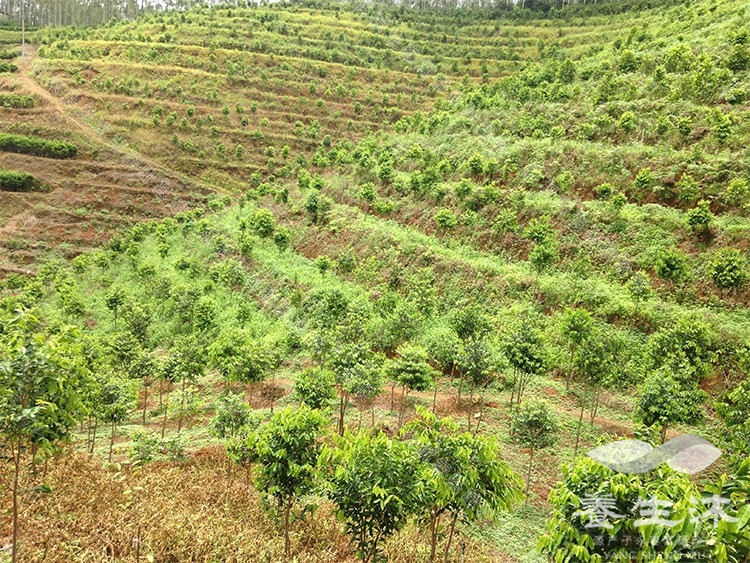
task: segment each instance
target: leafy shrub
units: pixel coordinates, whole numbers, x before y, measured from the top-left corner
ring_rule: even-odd
[[[331,371],[320,368],[308,368],[299,373],[295,378],[294,383],[294,393],[301,402],[314,409],[321,409],[327,407],[336,394],[335,389],[335,375]]]
[[[715,257],[711,265],[710,275],[715,284],[722,289],[742,288],[748,282],[748,273],[746,267],[746,261],[737,249],[722,249]]]
[[[696,234],[699,234],[707,231],[714,217],[710,209],[709,203],[705,200],[701,200],[695,208],[691,209],[687,212],[687,222],[692,232]]]
[[[750,49],[745,44],[738,44],[733,46],[725,61],[726,67],[735,72],[741,72],[750,68]]]
[[[741,178],[738,178],[731,181],[722,195],[722,199],[729,205],[736,206],[745,206],[750,204],[750,188],[747,181]]]
[[[454,212],[447,208],[440,208],[435,214],[435,222],[438,228],[447,230],[455,228],[458,222],[458,220]]]
[[[681,178],[676,185],[678,192],[678,198],[685,203],[694,203],[700,196],[700,187],[697,181],[695,181],[690,175],[686,174],[681,177]]]
[[[678,249],[667,249],[658,254],[654,267],[656,274],[663,279],[674,281],[678,281],[684,278],[687,272],[687,262],[686,255]]]
[[[252,218],[252,224],[255,231],[259,236],[265,238],[271,236],[275,229],[275,219],[272,213],[266,209],[257,209]]]
[[[36,106],[36,99],[32,96],[4,92],[0,92],[0,106],[8,108],[30,108]]]
[[[602,199],[607,199],[611,196],[614,191],[614,186],[610,183],[602,183],[594,188],[594,193],[597,198]]]
[[[17,66],[12,63],[5,61],[0,61],[0,73],[12,73],[17,71],[18,70]]]
[[[35,184],[34,177],[28,173],[11,171],[0,170],[0,191],[28,192],[32,190]]]
[[[0,133],[0,150],[11,152],[45,157],[62,159],[73,158],[77,155],[77,148],[74,144],[58,141],[53,141],[31,136],[27,136],[4,133]]]

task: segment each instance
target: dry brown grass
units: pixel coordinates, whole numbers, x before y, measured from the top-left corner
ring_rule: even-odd
[[[70,451],[50,462],[46,477],[40,470],[36,479],[27,475],[22,503],[20,560],[32,562],[179,561],[272,562],[285,560],[283,534],[271,514],[264,510],[258,492],[246,483],[244,474],[227,477],[225,456],[219,447],[201,451],[182,464],[153,463],[139,470],[104,468],[101,459]],[[343,562],[356,560],[331,505],[324,500],[314,514],[292,524],[292,555],[287,561],[304,562]],[[428,552],[426,537],[417,526],[410,526],[385,545],[388,560],[395,563],[426,561]],[[466,540],[466,561],[498,561],[496,557],[475,542]],[[3,519],[0,540],[7,545],[10,535],[9,520]],[[9,510],[10,495],[4,495],[1,507],[6,515]],[[33,492],[41,483],[50,486],[51,492]],[[456,543],[459,550],[464,539],[460,537]],[[140,537],[140,554],[137,548]]]

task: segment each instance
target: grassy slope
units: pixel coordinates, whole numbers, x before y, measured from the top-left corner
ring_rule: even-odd
[[[541,531],[547,491],[559,476],[559,464],[571,458],[579,402],[559,377],[568,365],[557,322],[563,306],[581,305],[616,332],[634,357],[652,334],[686,314],[697,314],[712,326],[721,345],[741,344],[750,332],[746,292],[719,292],[706,277],[707,266],[718,247],[747,248],[748,224],[742,205],[724,203],[723,192],[730,178],[747,177],[747,105],[726,105],[724,81],[711,97],[672,98],[649,87],[653,72],[648,62],[632,73],[614,72],[615,91],[610,102],[594,104],[591,99],[623,52],[612,48],[612,40],[625,41],[633,28],[646,33],[628,45],[642,60],[661,60],[673,45],[683,41],[702,54],[723,57],[726,37],[744,22],[745,7],[730,2],[706,1],[689,8],[678,6],[626,15],[523,23],[474,24],[445,34],[467,40],[462,48],[437,44],[429,57],[414,56],[414,63],[367,45],[362,34],[351,51],[352,79],[343,65],[316,60],[324,51],[310,51],[310,62],[291,58],[276,19],[262,24],[255,10],[165,17],[165,22],[124,23],[46,46],[36,67],[46,85],[59,80],[140,151],[214,187],[234,191],[257,185],[253,172],[272,182],[250,192],[249,201],[206,218],[203,234],[170,234],[168,258],[159,259],[153,234],[140,243],[136,261],[116,253],[105,270],[82,258],[83,272],[69,274],[86,299],[84,317],[69,316],[57,283],[48,284],[40,303],[51,319],[86,324],[97,335],[108,336],[115,330],[102,298],[113,282],[128,286],[132,300],[159,307],[150,329],[155,346],[163,352],[186,327],[175,320],[173,302],[154,293],[157,284],[136,274],[147,263],[172,284],[205,286],[217,309],[220,330],[250,326],[258,337],[276,341],[289,331],[310,332],[302,310],[290,304],[297,289],[307,296],[317,289],[335,288],[384,312],[389,298],[414,306],[424,286],[434,289],[432,316],[420,318],[417,333],[446,320],[458,303],[478,302],[491,317],[500,339],[522,312],[534,312],[549,341],[554,375],[534,381],[527,393],[551,401],[564,428],[559,445],[539,455],[531,506],[493,525],[466,532],[480,540],[476,557],[534,561],[533,546]],[[367,88],[388,89],[400,111],[388,112],[388,122],[430,105],[426,92],[436,77],[402,79],[401,70],[437,58],[448,83],[466,73],[479,78],[478,56],[490,47],[498,50],[487,62],[491,75],[526,67],[530,99],[501,89],[484,91],[484,100],[497,92],[496,102],[478,104],[473,88],[438,105],[438,123],[428,134],[417,122],[366,141],[358,152],[343,144],[349,154],[369,153],[374,161],[384,146],[395,156],[395,181],[382,183],[366,158],[354,163],[322,146],[328,166],[306,166],[325,178],[323,192],[335,201],[327,225],[311,224],[302,207],[309,193],[294,182],[299,155],[310,159],[328,133],[336,146],[343,138],[355,142],[384,119],[386,104],[367,100]],[[292,250],[280,252],[270,241],[258,239],[245,261],[247,281],[239,290],[208,282],[206,267],[227,257],[215,253],[216,239],[237,242],[240,222],[258,206],[267,207],[292,234]],[[674,185],[686,170],[697,180],[717,216],[711,240],[696,239],[685,226],[685,210],[695,204],[657,191],[638,192],[631,185],[636,172],[650,164],[658,185]],[[279,19],[301,30],[306,48],[328,42],[341,46],[372,27],[354,15],[279,9]],[[597,421],[584,427],[584,445],[631,432],[634,388],[607,391]],[[558,64],[545,58],[538,67],[525,59],[537,57],[539,38],[574,58],[578,74],[567,99],[539,101],[549,87],[532,77]],[[460,179],[471,177],[477,193],[489,178],[462,166],[473,153],[498,160],[501,168],[492,179],[500,198],[472,213],[453,192]],[[527,261],[531,244],[522,232],[531,219],[549,215],[558,240],[561,260],[539,276]],[[509,391],[500,385],[490,390],[484,430],[504,440],[504,456],[522,472],[526,453],[506,439]],[[199,384],[205,407],[186,434],[192,451],[218,443],[205,427],[222,384],[212,370]],[[657,279],[651,267],[660,248],[679,246],[689,254],[689,278],[679,284]],[[312,359],[305,348],[287,354],[275,380],[282,395],[276,405],[293,404],[290,377]],[[414,174],[450,158],[459,163],[428,190],[406,188]],[[465,421],[476,406],[456,405],[453,385],[446,376],[441,383],[438,411]],[[624,286],[633,271],[648,270],[656,295],[637,305]],[[630,202],[616,215],[608,201],[594,198],[592,189],[605,180],[626,193]],[[722,145],[712,132],[715,108],[733,114],[732,138]],[[462,220],[450,233],[435,228],[434,207],[450,207]],[[393,429],[397,422],[387,393],[376,403],[376,425]],[[266,414],[271,384],[247,386],[247,398]],[[324,254],[340,264],[353,253],[355,266],[321,273],[315,261]],[[120,429],[115,455],[123,460],[138,419]],[[681,429],[717,439],[721,431],[708,408],[706,425]],[[319,136],[293,135],[294,120],[321,122]],[[693,131],[686,140],[674,130],[676,120],[688,113],[693,116]],[[393,541],[418,559],[419,544],[409,532]],[[162,38],[168,32],[178,45],[129,45],[121,41]],[[364,182],[373,182],[381,208],[357,196]],[[403,25],[404,52],[426,32]],[[615,124],[628,109],[636,114],[636,129],[626,132]],[[230,66],[253,62],[266,68],[265,78],[254,66],[232,79]],[[181,256],[198,265],[193,277],[172,267]],[[158,432],[161,415],[152,397],[148,426]],[[654,133],[660,115],[674,116],[667,134]],[[198,147],[173,154],[172,135]],[[286,143],[292,149],[287,161],[262,151],[271,144],[276,156]],[[680,89],[689,72],[669,74],[669,84]],[[153,536],[154,549],[167,554],[171,544]],[[197,109],[184,129],[179,124],[191,105]],[[726,363],[716,364],[716,374],[734,375]],[[738,75],[734,87],[748,87],[747,73]],[[157,104],[165,109],[157,126],[152,118]],[[357,427],[359,415],[352,407],[347,424]],[[416,402],[430,405],[431,393],[416,395]],[[165,123],[170,110],[180,116],[172,127]],[[384,86],[368,86],[371,76],[381,76]],[[127,553],[127,541],[119,538],[118,555]],[[238,142],[247,149],[240,158],[233,151]],[[284,94],[297,104],[293,118]],[[301,557],[312,557],[311,546],[300,548]],[[239,17],[248,28],[227,25]],[[350,89],[342,96],[335,91],[340,83]],[[125,71],[139,81],[117,79]],[[229,149],[223,156],[215,151],[220,143]],[[187,545],[200,544],[200,538],[183,539]],[[459,61],[459,73],[452,73],[452,60]],[[473,43],[489,33],[493,41]],[[246,132],[240,114],[251,119]],[[211,136],[209,114],[218,132]],[[366,108],[356,114],[354,100]],[[339,40],[338,26],[349,36]],[[572,184],[560,175],[570,171]],[[375,50],[374,62],[363,62]],[[258,100],[257,114],[248,110]]]

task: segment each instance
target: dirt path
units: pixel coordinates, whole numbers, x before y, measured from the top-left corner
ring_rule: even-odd
[[[30,72],[37,55],[37,46],[28,44],[18,61],[18,71],[17,78],[28,91],[42,99],[58,112],[65,120],[78,129],[87,137],[96,143],[124,157],[136,168],[142,168],[145,175],[158,174],[180,182],[187,186],[199,186],[196,182],[158,162],[147,157],[130,147],[115,143],[106,138],[102,132],[76,117],[74,108],[63,99],[57,97],[43,87],[32,78]],[[200,186],[205,190],[206,186]]]

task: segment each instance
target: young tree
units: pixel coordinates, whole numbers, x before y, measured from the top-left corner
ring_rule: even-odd
[[[314,409],[323,409],[329,406],[331,401],[336,395],[336,383],[335,376],[331,371],[321,368],[315,367],[306,369],[297,374],[294,380],[294,392],[297,398],[304,404]]]
[[[227,382],[257,383],[264,380],[272,368],[272,355],[270,350],[261,342],[252,338],[246,331],[236,329],[223,332],[216,338],[209,348],[209,354],[219,372]]]
[[[18,310],[0,330],[0,434],[6,459],[10,460],[13,466],[10,486],[12,537],[11,558],[14,563],[19,559],[19,482],[24,452],[32,445],[51,447],[67,437],[80,415],[82,393],[87,379],[79,347],[80,335],[72,328],[65,328],[53,334],[44,334],[38,319],[31,313]]]
[[[147,412],[149,389],[153,382],[153,378],[157,370],[157,363],[152,353],[147,351],[141,351],[136,358],[128,367],[128,371],[131,378],[140,380],[143,390],[142,424],[145,426]]]
[[[335,383],[338,390],[339,400],[338,434],[343,436],[345,424],[344,425],[346,411],[349,403],[352,386],[355,382],[358,372],[368,369],[374,360],[372,352],[364,342],[346,342],[342,334],[338,334],[339,343],[335,345],[332,351],[328,356],[328,362],[335,376]]]
[[[457,521],[471,523],[483,516],[494,515],[503,510],[507,510],[521,500],[522,479],[500,458],[498,443],[492,439],[458,432],[458,425],[451,418],[439,419],[424,408],[418,407],[418,417],[406,425],[403,430],[404,436],[411,436],[424,467],[420,473],[421,487],[420,504],[425,513],[421,516],[429,521],[430,531],[430,561],[435,560],[438,538],[442,535],[441,520],[443,516],[450,516],[449,533],[445,548],[445,559],[447,560]]]
[[[654,269],[657,275],[663,279],[669,280],[675,282],[680,282],[686,277],[688,270],[687,257],[683,251],[676,249],[665,249],[659,252],[656,258]]]
[[[325,445],[319,460],[319,467],[329,473],[326,488],[326,494],[336,506],[344,523],[345,529],[354,544],[357,555],[366,563],[373,561],[382,542],[405,525],[417,506],[419,462],[412,447],[398,439],[391,439],[381,432],[374,436],[366,432],[361,432],[355,436],[348,433],[338,440],[336,449]]]
[[[648,427],[659,424],[661,443],[665,441],[667,429],[671,425],[678,423],[694,423],[702,417],[701,406],[703,399],[703,394],[694,382],[686,375],[676,376],[666,367],[651,373],[643,384],[637,407],[636,418]]]
[[[638,315],[639,304],[649,298],[653,293],[648,275],[642,271],[638,271],[631,278],[627,285],[628,292],[629,292],[635,303],[634,312],[634,316]]]
[[[402,386],[398,423],[399,429],[403,422],[406,397],[410,391],[424,391],[432,385],[437,373],[428,362],[427,352],[423,348],[413,344],[404,344],[397,349],[398,356],[390,361],[386,369],[390,378]]]
[[[528,498],[531,481],[531,475],[533,464],[533,457],[536,450],[547,448],[555,443],[558,425],[549,406],[543,402],[521,403],[512,416],[512,435],[517,443],[529,448],[529,461],[525,494]]]
[[[220,438],[225,439],[233,437],[245,426],[249,423],[251,417],[252,411],[251,407],[245,402],[241,394],[233,393],[228,393],[218,398],[216,409],[216,414],[212,422],[212,427],[214,434]]]
[[[376,356],[354,366],[350,372],[347,385],[349,393],[353,396],[359,410],[359,421],[357,431],[361,429],[363,412],[365,408],[369,408],[371,416],[371,424],[373,427],[375,423],[374,414],[374,404],[376,399],[383,392],[383,360]]]
[[[304,404],[295,409],[288,407],[274,415],[269,422],[260,427],[258,431],[250,436],[250,443],[256,465],[256,482],[258,489],[274,501],[283,514],[285,545],[285,555],[289,556],[290,548],[289,526],[292,509],[301,497],[311,491],[316,479],[321,434],[327,423],[327,417],[319,411],[311,409]]]
[[[556,242],[552,238],[546,239],[534,245],[529,255],[529,261],[537,274],[537,278],[544,271],[557,261],[559,254]]]
[[[714,219],[714,217],[710,209],[709,201],[701,200],[696,207],[689,210],[686,215],[688,225],[690,229],[695,235],[699,235],[705,233],[709,228]]]
[[[575,354],[583,341],[588,338],[591,332],[593,323],[593,319],[588,311],[581,309],[572,309],[566,308],[562,315],[561,324],[561,331],[563,335],[569,343],[570,351],[569,367],[566,379],[566,389],[569,390],[573,375],[573,369]]]
[[[498,356],[490,345],[489,338],[483,337],[476,337],[468,340],[464,343],[463,352],[459,360],[461,372],[467,377],[470,385],[470,399],[472,403],[468,415],[468,430],[471,430],[474,403],[473,399],[474,391],[478,388],[482,390],[480,401],[480,408],[475,433],[478,431],[484,408],[484,395],[490,384],[494,381],[498,368]]]
[[[102,387],[99,399],[102,407],[101,416],[102,421],[110,424],[111,429],[108,460],[111,463],[117,424],[120,424],[126,420],[131,409],[134,408],[137,402],[137,392],[132,381],[117,377],[109,377]]]
[[[117,285],[113,285],[105,295],[105,304],[108,309],[113,312],[115,329],[117,327],[118,311],[125,303],[127,298],[127,294],[121,286]]]
[[[717,411],[725,425],[723,434],[725,441],[731,450],[732,456],[736,461],[750,456],[750,378],[740,383],[734,390],[727,394],[726,398],[717,404]]]
[[[577,350],[574,358],[574,362],[581,388],[581,406],[576,435],[576,440],[574,450],[574,459],[577,455],[579,445],[587,394],[590,398],[591,425],[594,423],[598,406],[599,395],[602,384],[614,377],[619,359],[619,343],[604,328],[593,331]]]
[[[188,398],[187,382],[194,382],[204,373],[205,365],[205,357],[204,348],[194,333],[190,333],[177,339],[167,360],[165,366],[171,380],[181,382],[180,404],[178,408],[178,433],[182,430],[183,414],[187,410],[185,402]],[[165,411],[165,423],[169,407]]]
[[[504,352],[513,371],[514,388],[511,395],[510,408],[512,414],[514,406],[514,398],[516,404],[520,404],[525,390],[531,378],[545,372],[547,368],[547,358],[543,338],[539,332],[528,320],[524,320],[507,338],[504,344]]]
[[[653,370],[665,367],[676,373],[699,382],[714,371],[713,364],[715,360],[715,344],[716,338],[711,328],[699,315],[689,315],[679,319],[671,325],[663,328],[650,336],[646,347],[648,367]]]
[[[456,367],[459,360],[462,355],[462,343],[457,334],[451,327],[443,325],[438,325],[427,332],[424,338],[424,346],[433,362],[441,369],[443,373],[449,373],[452,379],[454,378]],[[438,381],[436,377],[433,399],[433,413],[435,412],[437,391],[438,391]]]

